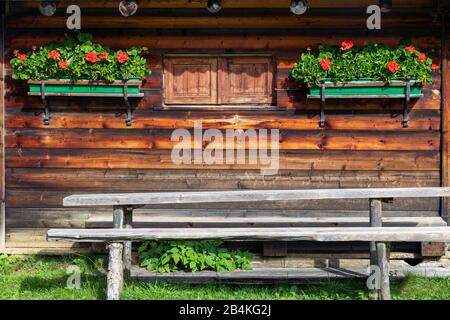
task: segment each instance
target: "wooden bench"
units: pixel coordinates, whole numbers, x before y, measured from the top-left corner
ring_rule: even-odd
[[[387,256],[386,243],[393,242],[450,242],[450,227],[382,227],[382,202],[391,201],[395,198],[432,197],[450,197],[450,188],[385,188],[381,189],[330,189],[308,190],[274,190],[195,192],[140,193],[120,194],[95,194],[73,195],[64,199],[64,206],[113,206],[113,228],[97,229],[49,229],[48,240],[57,241],[92,242],[109,242],[109,261],[107,281],[107,299],[119,299],[124,275],[129,277],[131,270],[131,242],[147,240],[201,240],[216,239],[240,241],[245,240],[278,241],[313,241],[334,242],[351,241],[370,242],[370,255],[371,265],[379,267],[381,281],[379,290],[375,292],[378,299],[390,299],[388,254]],[[133,209],[152,204],[181,204],[227,202],[289,201],[294,200],[331,200],[334,199],[369,199],[370,227],[312,228],[152,228],[132,229]]]

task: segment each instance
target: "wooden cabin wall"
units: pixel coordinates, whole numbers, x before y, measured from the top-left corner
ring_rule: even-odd
[[[431,0],[396,0],[393,13],[383,16],[381,31],[366,30],[366,6],[378,1],[310,1],[312,7],[306,16],[293,17],[288,10],[289,1],[224,1],[224,10],[217,15],[208,14],[204,1],[177,0],[173,1],[140,1],[140,9],[134,17],[123,18],[116,9],[117,1],[90,1],[82,3],[82,32],[92,32],[95,40],[113,47],[145,46],[149,48],[148,65],[153,71],[145,80],[143,91],[146,96],[134,107],[132,127],[125,126],[124,115],[117,116],[116,112],[124,110],[124,104],[118,99],[73,98],[51,99],[51,125],[45,126],[42,121],[40,98],[27,96],[25,83],[11,80],[11,67],[7,64],[6,105],[6,223],[8,246],[47,246],[42,237],[48,227],[84,227],[87,217],[106,210],[62,208],[62,198],[73,193],[128,192],[190,190],[381,187],[440,187],[441,103],[441,74],[434,74],[434,83],[426,87],[423,98],[413,103],[409,128],[402,128],[402,102],[391,100],[356,100],[327,102],[327,128],[321,129],[318,124],[319,103],[306,100],[306,88],[295,83],[288,75],[300,53],[321,43],[338,44],[343,40],[352,39],[359,45],[369,42],[397,45],[402,37],[409,37],[425,52],[439,62],[441,55],[440,27],[435,18],[435,3]],[[174,53],[233,54],[272,54],[276,62],[276,105],[286,107],[287,111],[160,111],[163,98],[163,55]],[[192,129],[195,120],[203,120],[203,128],[234,129],[263,128],[280,130],[280,172],[273,176],[261,176],[258,168],[239,165],[174,165],[170,159],[172,130],[176,128]],[[9,61],[13,49],[25,49],[53,40],[61,40],[65,32],[65,3],[78,3],[74,1],[60,2],[56,17],[42,17],[33,3],[29,1],[13,4],[7,22],[6,55]],[[249,209],[270,211],[281,210],[298,210],[312,216],[328,211],[343,216],[359,215],[368,209],[366,200],[324,202],[320,201],[250,204]],[[440,203],[433,199],[402,199],[386,205],[388,215],[439,216]],[[217,203],[209,207],[223,210],[242,209],[242,204]],[[25,239],[22,234],[32,234]]]
[[[5,5],[1,3],[0,8],[0,51],[0,91],[2,94],[0,100],[0,173],[0,239],[0,249],[5,247],[6,234],[5,233],[6,228],[5,217],[5,197],[4,156],[4,93],[4,80],[5,76],[4,71],[4,35],[5,27],[4,23],[5,11]]]

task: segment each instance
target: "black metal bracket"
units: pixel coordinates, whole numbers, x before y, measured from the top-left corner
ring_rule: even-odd
[[[126,118],[125,122],[127,126],[131,126],[132,122],[132,108],[131,104],[129,100],[128,93],[128,84],[126,80],[124,84],[123,91],[124,101],[127,106],[127,109]]]
[[[45,93],[45,84],[42,80],[40,90],[41,88],[41,99],[44,105],[43,121],[44,125],[49,125],[50,123],[50,107],[49,103],[48,98]]]
[[[320,91],[320,113],[320,117],[319,124],[320,128],[324,128],[325,126],[325,104],[326,100],[325,95],[325,82],[323,81],[321,82]]]
[[[40,89],[40,93],[41,99],[44,105],[43,120],[44,125],[49,125],[50,123],[51,116],[50,115],[50,107],[49,98],[46,92],[45,82],[41,80]],[[131,126],[132,122],[132,106],[130,101],[129,100],[129,93],[128,95],[129,90],[127,81],[124,82],[123,91],[123,95],[124,101],[127,107],[126,116],[125,122],[127,126]],[[120,115],[124,113],[119,113],[116,115]]]
[[[409,77],[407,80],[406,87],[405,98],[403,112],[403,118],[402,122],[403,128],[408,128],[409,126],[409,114],[410,110],[411,92],[411,83]]]

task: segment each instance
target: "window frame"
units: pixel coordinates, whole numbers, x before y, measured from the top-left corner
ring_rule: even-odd
[[[276,105],[276,78],[277,70],[275,62],[275,56],[272,54],[250,53],[238,54],[203,54],[184,53],[180,54],[164,54],[162,59],[163,63],[162,70],[162,103],[160,107],[155,107],[155,109],[171,110],[202,111],[253,111],[257,110],[270,111],[285,111],[287,107],[281,107]],[[219,60],[222,58],[270,58],[271,84],[271,103],[225,104],[219,104],[219,81],[217,81],[217,104],[166,104],[166,87],[167,83],[166,68],[166,64],[167,58],[188,58],[192,59],[217,58],[218,65],[217,67],[219,70]],[[219,76],[219,72],[216,73],[217,79]]]

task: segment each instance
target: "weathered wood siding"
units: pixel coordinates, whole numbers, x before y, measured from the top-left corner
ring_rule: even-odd
[[[52,117],[49,127],[42,124],[42,117],[35,114],[42,109],[39,97],[27,97],[25,83],[6,79],[6,189],[7,227],[11,235],[17,234],[17,229],[59,227],[83,227],[86,218],[97,211],[90,209],[62,209],[62,198],[73,193],[99,192],[295,188],[399,187],[440,186],[441,102],[441,75],[435,73],[433,85],[427,86],[422,99],[414,102],[409,129],[402,128],[402,102],[391,100],[328,101],[326,129],[321,129],[318,124],[319,101],[306,101],[306,88],[295,83],[288,76],[300,52],[323,43],[337,44],[346,39],[354,39],[356,44],[375,42],[394,45],[403,37],[410,37],[424,51],[439,62],[441,54],[440,26],[435,20],[434,0],[397,0],[393,13],[383,16],[381,31],[367,31],[365,8],[376,1],[311,1],[312,10],[306,16],[294,17],[289,14],[288,1],[224,1],[224,10],[218,15],[210,15],[205,8],[205,1],[141,1],[137,16],[124,18],[116,11],[117,1],[89,1],[82,4],[82,29],[94,33],[95,40],[114,47],[145,46],[149,48],[148,64],[153,73],[145,79],[144,88],[145,97],[138,103],[133,113],[133,127],[125,127],[124,117],[114,113],[125,109],[119,98],[110,100],[86,98],[51,99]],[[287,111],[162,111],[163,55],[176,53],[200,54],[272,54],[276,62],[276,101],[278,106],[286,107]],[[281,130],[280,173],[274,176],[261,176],[258,168],[240,165],[174,165],[170,159],[171,146],[170,135],[174,128],[192,128],[195,120],[203,120],[203,128],[234,129],[264,128]],[[7,25],[6,54],[10,59],[13,49],[30,48],[51,40],[62,39],[65,31],[65,4],[61,4],[57,16],[47,17],[40,16],[34,3],[14,3]],[[316,212],[327,210],[356,213],[369,208],[366,200],[325,202],[319,201],[251,204],[248,208],[258,210],[295,209]],[[439,201],[435,199],[404,199],[385,206],[388,210],[431,216],[439,216]],[[219,209],[242,209],[242,204],[231,205],[219,203],[208,207]],[[10,237],[10,245],[34,245],[16,242]],[[98,11],[93,7],[111,7]],[[242,10],[242,6],[254,8]]]
[[[0,160],[0,171],[1,169],[0,178],[0,242],[0,248],[5,247],[5,212],[4,208],[5,200],[4,168],[4,143],[3,139],[4,135],[4,95],[2,95],[0,99]],[[0,92],[4,93],[4,35],[4,23],[1,23],[0,30],[1,28],[0,49]],[[3,22],[5,13],[4,7],[2,4],[0,7],[0,18]]]

